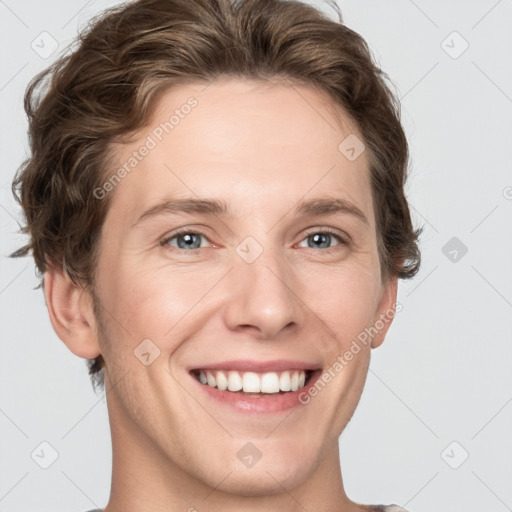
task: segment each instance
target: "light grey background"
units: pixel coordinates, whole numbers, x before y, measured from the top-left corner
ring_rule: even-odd
[[[400,283],[399,300],[403,306],[382,346],[374,351],[368,381],[358,409],[340,440],[345,487],[350,498],[363,503],[398,503],[413,512],[512,510],[512,267],[512,136],[512,1],[340,0],[346,24],[365,36],[378,62],[391,77],[402,99],[403,119],[411,146],[411,174],[408,191],[416,223],[426,225],[422,238],[423,266],[415,280]],[[30,78],[54,59],[92,15],[116,2],[0,0],[0,54],[1,150],[0,201],[1,257],[0,261],[1,393],[0,511],[80,512],[107,504],[111,472],[111,447],[105,399],[93,393],[84,361],[70,353],[51,328],[41,290],[33,291],[37,283],[31,258],[10,260],[6,256],[24,241],[16,232],[20,213],[10,193],[12,175],[27,154],[26,121],[22,108],[22,95]],[[48,442],[59,454],[48,470],[40,467],[30,454],[44,452],[49,463],[52,450],[41,443]],[[60,47],[45,59],[35,51],[51,51],[52,37]],[[463,256],[461,242],[468,248]]]

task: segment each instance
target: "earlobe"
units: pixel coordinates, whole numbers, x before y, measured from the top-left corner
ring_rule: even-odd
[[[72,282],[68,274],[51,266],[44,274],[44,294],[51,324],[58,336],[74,354],[80,357],[89,359],[97,357],[100,353],[100,349],[96,335],[95,321],[92,297],[88,291]]]
[[[385,338],[387,332],[393,321],[397,307],[396,298],[397,300],[398,278],[394,277],[388,280],[384,287],[377,311],[376,317],[374,321],[373,330],[374,334],[372,338],[371,347],[376,348],[382,344]]]

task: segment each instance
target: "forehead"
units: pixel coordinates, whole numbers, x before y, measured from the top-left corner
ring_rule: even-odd
[[[355,122],[324,93],[308,86],[279,82],[267,82],[226,78],[209,83],[182,84],[167,91],[158,98],[149,121],[128,144],[114,146],[112,163],[106,175],[107,179],[123,168],[122,178],[115,182],[109,215],[116,213],[131,223],[149,206],[171,195],[177,198],[194,197],[213,197],[228,202],[234,215],[243,215],[263,207],[295,205],[298,200],[328,195],[355,202],[370,220],[373,216],[367,154],[364,150],[356,159],[347,158],[345,141],[354,141],[362,145],[362,137]]]

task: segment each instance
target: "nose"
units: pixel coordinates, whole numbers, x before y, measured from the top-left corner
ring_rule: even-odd
[[[253,332],[262,339],[268,340],[277,338],[282,331],[296,329],[302,325],[303,307],[295,289],[297,287],[292,271],[278,255],[266,250],[261,256],[250,264],[239,259],[230,275],[230,281],[228,285],[231,290],[229,294],[230,299],[225,310],[225,322],[231,330],[241,332]]]

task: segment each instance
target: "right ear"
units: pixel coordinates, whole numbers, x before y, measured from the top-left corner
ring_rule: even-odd
[[[93,298],[88,290],[73,283],[68,274],[62,270],[49,266],[44,275],[44,295],[51,323],[58,337],[64,342],[71,352],[80,357],[90,359],[97,357],[101,353],[96,334],[96,321],[93,306]]]

